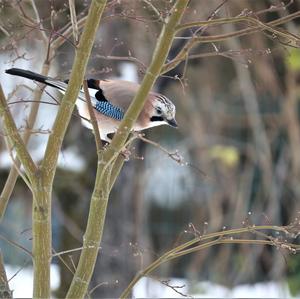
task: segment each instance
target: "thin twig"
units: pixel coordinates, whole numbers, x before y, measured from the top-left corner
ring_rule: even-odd
[[[94,291],[100,287],[104,285],[108,285],[108,282],[103,282],[99,283],[94,287],[90,290],[89,291],[89,296],[91,296]]]
[[[149,139],[145,138],[143,134],[139,133],[137,134],[137,138],[145,142],[154,146],[163,152],[167,155],[173,160],[177,163],[182,166],[187,166],[191,167],[196,170],[202,175],[206,177],[208,175],[197,167],[188,162],[185,162],[183,157],[179,154],[178,150],[174,151],[176,152],[171,152],[166,149],[158,143]]]
[[[57,47],[64,43],[66,41],[70,44],[75,48],[76,48],[76,44],[62,34],[56,31],[54,31],[51,29],[45,29],[41,27],[35,25],[31,25],[24,23],[24,26],[28,27],[34,30],[36,30],[48,32],[52,35],[55,36],[61,37],[63,41],[57,45],[57,44],[52,43],[52,48],[53,50],[57,49]],[[48,59],[51,60],[51,58]]]
[[[39,24],[40,25],[42,29],[44,29],[43,25],[41,21],[40,16],[35,3],[35,0],[31,0],[31,5],[34,11],[35,15],[35,23]],[[48,39],[47,34],[46,36],[45,30],[41,30],[40,32],[42,37],[43,37],[45,43],[47,43]]]
[[[197,37],[193,38],[194,41],[198,43],[209,43],[219,41],[223,41],[229,38],[240,36],[247,34],[254,33],[260,30],[265,30],[269,31],[274,34],[274,37],[278,37],[277,36],[285,38],[289,40],[289,43],[293,42],[295,45],[299,45],[300,38],[297,36],[288,32],[274,28],[268,24],[272,23],[271,22],[267,23],[264,23],[257,20],[253,18],[246,17],[242,17],[244,18],[250,22],[256,24],[256,26],[241,30],[234,31],[229,33],[216,35],[212,36],[205,36]],[[236,22],[227,22],[223,24],[229,24],[234,23]],[[300,11],[298,15],[299,17],[300,15]],[[250,30],[250,32],[246,31]]]
[[[35,174],[37,168],[24,143],[21,137],[18,132],[16,125],[9,110],[1,85],[0,86],[0,117],[3,117],[4,123],[5,132],[9,137],[16,150],[17,156],[22,163],[24,167],[25,171],[29,178],[31,180]]]
[[[19,269],[8,279],[8,283],[9,282],[13,279],[27,266],[31,260],[32,259],[27,259]]]
[[[137,138],[156,147],[169,156],[169,157],[180,165],[182,166],[186,166],[189,164],[186,162],[184,162],[184,158],[179,154],[177,150],[176,151],[172,153],[166,149],[158,143],[149,139],[145,138],[143,134],[139,133],[137,136]]]
[[[12,162],[19,175],[23,180],[29,189],[32,191],[32,188],[29,180],[22,172],[20,168],[20,165],[14,157],[12,151],[13,146],[9,145],[10,141],[7,135],[2,135],[6,144],[7,150],[10,156]]]
[[[19,249],[20,249],[32,258],[33,256],[31,252],[27,249],[21,245],[7,238],[0,234],[0,239],[4,240],[5,241],[11,245]]]
[[[77,46],[79,37],[78,28],[77,19],[76,15],[75,2],[74,0],[69,0],[70,15],[71,19],[73,34],[74,42]]]
[[[74,275],[74,272],[67,263],[61,256],[62,255],[56,254],[56,252],[52,247],[52,251],[55,253],[51,256],[53,257],[55,255],[63,264],[70,272],[71,273]]]
[[[10,37],[11,36],[9,32],[6,30],[2,24],[0,24],[0,30],[8,37]]]
[[[158,281],[165,286],[171,289],[178,294],[183,297],[192,298],[194,298],[190,296],[186,294],[185,294],[179,290],[185,288],[186,286],[185,284],[181,285],[172,285],[170,284],[171,280],[170,279],[166,280],[161,280],[156,278],[152,276],[150,278],[154,279]]]
[[[258,26],[247,28],[239,30],[229,33],[211,36],[203,36],[199,37],[195,36],[187,42],[187,43],[174,58],[174,59],[164,65],[161,74],[165,73],[176,67],[181,61],[185,60],[188,54],[195,45],[201,42],[214,42],[224,40],[228,38],[245,36],[246,35],[256,33],[262,28]],[[300,12],[298,11],[288,15],[266,23],[263,25],[270,26],[277,26],[283,24],[292,20],[300,17]]]
[[[14,297],[12,297],[12,292],[9,287],[8,281],[4,265],[4,262],[1,250],[0,251],[0,298],[10,299]]]
[[[16,183],[18,177],[18,173],[17,169],[19,169],[21,165],[21,161],[17,159],[14,164],[16,166],[11,168],[10,172],[0,196],[1,197],[0,206],[0,218],[2,218],[5,212],[8,202],[13,190]],[[28,130],[22,136],[25,146],[28,144],[31,134],[30,130],[32,129],[36,120],[40,103],[41,98],[44,88],[39,88],[37,87],[33,90],[27,86],[24,87],[34,92],[33,93],[34,102],[31,106],[30,111],[28,118],[27,123]],[[47,76],[49,69],[49,57],[52,51],[50,43],[50,36],[49,40],[46,59],[44,61],[41,72],[43,75]],[[35,5],[34,0],[31,1],[31,2],[36,18],[36,23],[40,23],[40,19],[38,11]],[[44,47],[47,42],[47,38],[46,34],[42,32],[42,39],[44,42]]]
[[[280,248],[288,249],[289,251],[294,252],[300,250],[300,245],[292,244],[285,242],[274,242],[274,240],[266,240],[244,239],[233,239],[232,237],[226,238],[224,236],[232,236],[232,235],[250,232],[254,232],[262,230],[268,230],[276,232],[280,231],[289,234],[288,227],[268,226],[251,226],[253,227],[248,227],[223,231],[212,233],[206,235],[198,236],[190,241],[188,241],[172,249],[161,256],[143,270],[139,272],[136,276],[130,283],[120,296],[120,298],[128,298],[129,294],[136,283],[143,277],[147,276],[164,263],[176,258],[186,255],[190,253],[208,248],[215,245],[224,244],[248,244],[261,245],[280,246]],[[198,246],[197,243],[206,241]],[[216,240],[207,241],[214,238]]]
[[[80,251],[84,248],[82,246],[77,248],[72,249],[59,252],[55,252],[52,256],[53,257],[58,257],[58,256],[74,252]]]
[[[142,61],[135,57],[131,56],[120,56],[104,55],[100,55],[96,54],[96,57],[102,59],[109,60],[126,61],[130,61],[135,63],[143,68],[143,70],[145,70],[147,69],[147,65],[145,65]]]
[[[52,45],[53,49],[57,49],[62,45],[63,45],[65,41],[66,41],[70,42],[69,38],[72,34],[73,30],[72,31],[72,26],[67,26],[65,30],[61,32],[55,32],[56,39],[53,41]],[[79,30],[84,27],[87,17],[86,15],[79,20],[77,22],[78,30]],[[70,43],[75,47],[77,46],[73,43]]]
[[[164,23],[165,22],[161,14],[157,8],[152,4],[154,3],[151,3],[151,0],[150,1],[146,0],[142,0],[144,3],[148,5],[157,16],[160,21]]]
[[[27,21],[31,23],[31,24],[35,24],[34,20],[30,17],[28,16],[23,8],[21,2],[23,1],[16,1],[17,6],[20,12],[20,18],[22,18]]]

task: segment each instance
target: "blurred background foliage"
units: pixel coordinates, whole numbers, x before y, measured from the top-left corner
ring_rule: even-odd
[[[218,55],[187,60],[158,80],[156,88],[176,103],[179,130],[161,126],[148,131],[145,135],[173,152],[177,150],[189,164],[185,167],[178,164],[157,148],[141,142],[135,142],[132,157],[125,165],[111,194],[101,252],[94,275],[91,288],[97,286],[92,297],[116,297],[128,283],[136,272],[170,248],[193,226],[202,233],[254,224],[288,225],[299,213],[300,175],[299,81],[300,77],[300,50],[289,47],[272,36],[259,32],[254,34],[213,44],[200,44],[189,54],[212,53],[219,51]],[[150,5],[154,5],[163,17],[167,15],[173,1],[135,1],[109,1],[88,68],[88,76],[102,79],[114,77],[140,81],[151,58],[161,23]],[[298,255],[290,256],[274,248],[244,245],[223,245],[199,252],[162,266],[156,274],[160,277],[185,277],[192,283],[201,280],[209,280],[232,287],[238,284],[274,280],[288,280],[293,295],[299,292],[300,259]],[[61,162],[55,180],[53,198],[53,248],[58,251],[80,247],[86,222],[89,202],[95,176],[96,153],[93,134],[82,126],[78,117],[74,116],[70,124],[61,155]],[[25,18],[34,15],[31,1],[1,1],[0,16],[1,82],[8,93],[12,92],[15,83],[30,85],[30,82],[9,77],[3,74],[4,69],[16,66],[39,72],[47,51],[41,44],[38,26],[28,26]],[[0,229],[2,235],[30,249],[31,197],[23,182],[19,179]],[[300,10],[300,1],[252,0],[227,0],[217,13],[217,17],[230,17],[246,12],[269,11],[259,14],[260,20],[267,22]],[[54,1],[35,0],[36,6],[47,35],[56,34],[70,21],[68,1]],[[73,59],[74,53],[71,36],[56,52],[51,62],[51,75],[63,79],[67,79]],[[206,20],[223,1],[217,0],[191,0],[183,21]],[[64,261],[53,259],[60,267],[62,282],[55,295],[63,298],[72,277],[72,270],[78,259],[78,251],[63,256]],[[23,252],[0,239],[5,263],[21,265],[29,263]],[[45,104],[41,106],[37,129],[44,130],[51,129],[54,107]],[[0,137],[0,187],[4,186],[9,170],[9,161],[3,141]],[[220,34],[245,27],[245,23],[207,28],[203,35]],[[23,124],[30,102],[13,105],[14,116]],[[47,134],[35,134],[30,144],[31,150],[41,151]],[[79,20],[86,15],[89,1],[75,1]],[[297,35],[300,21],[296,19],[281,27]],[[19,94],[10,96],[10,100],[30,99],[32,93],[23,87]],[[177,39],[170,53],[171,60],[187,40]],[[59,97],[49,88],[42,99],[53,102],[52,97]],[[182,36],[190,37],[193,31],[187,30]]]

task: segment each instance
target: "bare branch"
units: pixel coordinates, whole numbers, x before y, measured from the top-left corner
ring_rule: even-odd
[[[5,269],[4,264],[2,253],[0,250],[0,298],[4,298],[9,299],[13,298],[12,296],[12,292],[9,287],[9,286]]]
[[[70,42],[69,38],[70,38],[73,32],[73,31],[72,27],[68,26],[67,26],[65,30],[61,32],[54,32],[54,34],[56,37],[56,38],[52,43],[52,47],[54,50],[59,48],[60,46],[64,44],[65,41],[67,41],[71,43],[75,48],[76,46],[74,43]],[[77,24],[78,30],[79,30],[84,27],[85,23],[87,19],[87,16],[83,16],[79,21],[78,19]]]
[[[8,282],[12,281],[25,267],[29,264],[29,261],[30,263],[32,259],[28,259],[26,260],[25,260],[22,266],[8,279]]]
[[[0,30],[8,37],[10,37],[11,36],[9,32],[6,30],[2,24],[0,24]]]
[[[221,18],[212,20],[204,21],[200,21],[179,25],[177,28],[178,31],[189,28],[193,27],[206,26],[206,27],[214,25],[220,25],[236,23],[241,22],[248,22],[253,24],[260,28],[260,29],[267,30],[277,35],[291,40],[295,42],[299,42],[299,37],[291,33],[281,30],[279,30],[275,28],[270,25],[264,23],[255,18],[248,16],[237,16],[239,17],[227,18]],[[197,37],[196,39],[200,41],[207,41],[206,37]]]
[[[26,172],[30,180],[34,177],[37,168],[28,151],[21,137],[18,132],[18,130],[10,112],[1,86],[0,84],[0,117],[2,117],[4,122],[4,126],[5,132],[16,150],[17,156],[23,165]]]
[[[55,171],[55,166],[56,162],[62,142],[62,138],[66,131],[69,118],[70,119],[81,84],[83,80],[83,74],[87,64],[88,58],[86,54],[91,52],[93,39],[89,38],[89,34],[96,35],[97,26],[99,19],[97,20],[96,25],[94,20],[99,11],[99,7],[101,7],[101,14],[105,5],[104,1],[96,2],[98,1],[93,1],[89,11],[90,16],[89,23],[85,24],[85,29],[81,37],[76,55],[74,64],[65,96],[62,100],[60,108],[53,127],[53,133],[50,137],[46,148],[45,157],[42,163],[43,172],[47,173],[51,180],[53,179]]]
[[[31,20],[35,23],[39,24],[40,27],[41,25],[41,29],[44,29],[40,31],[42,37],[45,43],[47,43],[48,39],[47,35],[46,34],[43,26],[40,19],[39,13],[36,6],[35,1],[36,0],[31,0],[31,4],[35,14],[35,21],[33,20]]]
[[[289,42],[287,43],[294,43],[294,45],[299,45],[300,37],[283,30],[279,30],[269,25],[259,21],[253,18],[245,17],[248,21],[254,24],[258,24],[253,28],[247,28],[249,29],[248,30],[252,29],[251,32],[247,32],[246,34],[252,33],[254,33],[257,31],[261,30],[265,30],[269,31],[274,34],[274,37],[280,36],[278,37],[286,38]],[[229,33],[212,36],[205,36],[192,38],[197,42],[206,43],[211,42],[222,41],[232,37],[236,37],[240,36],[245,35],[242,31],[247,29],[243,29],[243,30],[236,31]],[[229,22],[226,24],[235,23],[233,22]],[[300,11],[299,13],[298,17],[299,15],[300,17]]]
[[[7,238],[0,234],[0,239],[4,240],[5,241],[11,245],[19,249],[20,249],[32,258],[33,257],[31,252],[27,249],[21,245]]]
[[[16,166],[11,168],[9,175],[0,196],[1,200],[0,201],[0,219],[3,217],[10,197],[14,188],[19,172],[17,169],[19,169],[21,165],[20,161],[17,159],[14,164]],[[27,122],[27,127],[22,137],[25,145],[28,143],[31,135],[31,131],[34,125],[37,115],[40,103],[41,97],[44,89],[37,86],[34,91],[33,98],[33,104],[31,107],[29,115]],[[47,76],[49,69],[49,65],[46,60],[43,65],[41,73]],[[12,104],[14,102],[10,102],[8,105]]]
[[[147,143],[152,145],[157,148],[163,152],[174,161],[180,165],[181,166],[187,166],[191,167],[196,170],[202,175],[207,178],[207,174],[197,167],[188,162],[185,162],[184,159],[178,151],[178,150],[173,151],[175,152],[171,152],[166,149],[158,143],[146,138],[145,138],[143,134],[139,133],[138,135],[137,133],[137,138]]]
[[[32,186],[31,188],[30,182],[26,176],[21,172],[20,165],[21,167],[20,163],[17,163],[18,160],[15,159],[12,152],[13,147],[10,143],[9,137],[4,135],[4,139],[6,144],[7,150],[9,154],[13,164],[13,167],[21,177],[30,190],[32,191]],[[2,193],[1,195],[1,205],[2,207],[2,202],[5,201],[5,198],[2,197]],[[1,210],[1,214],[3,214],[5,212]]]
[[[103,232],[108,198],[111,187],[111,175],[112,169],[111,164],[115,162],[120,152],[128,141],[127,140],[133,125],[144,105],[146,97],[154,83],[156,78],[159,76],[163,63],[166,59],[175,35],[175,26],[179,23],[188,4],[188,0],[177,0],[172,9],[168,21],[164,25],[157,43],[153,58],[139,90],[134,98],[109,146],[103,151],[103,155],[98,159],[98,163],[95,186],[92,195],[87,226],[85,234],[83,249],[79,261],[72,283],[66,298],[81,298],[85,295],[92,273],[98,253],[98,247],[101,241]],[[122,165],[121,162],[118,166]]]
[[[136,63],[138,65],[140,65],[145,71],[147,68],[147,67],[142,61],[135,57],[129,56],[118,56],[104,55],[100,55],[96,54],[96,57],[101,59],[110,60],[126,61],[130,61]]]
[[[146,4],[147,4],[156,15],[160,21],[164,23],[165,22],[163,18],[162,17],[161,13],[159,11],[153,4],[154,3],[150,3],[152,2],[148,0],[141,0]]]
[[[171,152],[166,149],[160,145],[160,144],[149,139],[145,138],[143,134],[138,134],[137,137],[141,140],[152,145],[156,147],[166,154],[173,160],[177,163],[182,166],[186,166],[189,164],[186,162],[184,162],[184,158],[179,154],[177,150],[175,152]]]
[[[62,257],[60,254],[56,254],[56,252],[52,247],[52,251],[55,253],[51,256],[55,255],[64,265],[70,272],[70,274],[71,272],[73,276],[74,274],[74,270],[72,269],[71,268],[67,263]]]
[[[75,5],[75,1],[73,0],[69,0],[70,15],[71,19],[72,27],[73,31],[74,43],[77,44],[78,42],[79,35],[78,28],[76,13]]]
[[[273,226],[252,226],[248,227],[217,232],[195,237],[195,238],[180,245],[172,249],[161,256],[147,267],[143,270],[138,273],[121,295],[120,298],[128,298],[129,294],[136,283],[143,277],[147,276],[164,263],[174,259],[191,253],[197,251],[212,247],[212,246],[222,244],[245,244],[264,245],[268,245],[278,247],[282,249],[286,249],[293,253],[300,250],[300,245],[284,242],[277,240],[268,240],[246,239],[236,239],[231,236],[242,234],[242,233],[262,231],[266,230],[276,232],[281,232],[285,234],[289,235],[289,226],[285,227]],[[203,241],[205,243],[198,244]]]
[[[229,38],[235,37],[239,37],[258,32],[262,28],[259,26],[254,26],[254,27],[242,29],[229,33],[211,36],[193,36],[187,43],[180,51],[173,60],[165,64],[162,70],[162,74],[167,72],[176,67],[179,63],[187,58],[190,51],[197,43],[204,42],[204,43],[220,41],[225,40]],[[278,19],[264,24],[265,26],[269,26],[273,28],[276,26],[283,24],[292,20],[300,17],[300,12],[298,11],[294,13],[280,18]],[[292,35],[294,41],[300,42]]]
[[[187,295],[180,291],[180,289],[184,288],[187,285],[171,285],[170,282],[172,280],[159,280],[161,283],[171,289],[178,294],[183,297],[187,297],[192,298],[192,297]]]

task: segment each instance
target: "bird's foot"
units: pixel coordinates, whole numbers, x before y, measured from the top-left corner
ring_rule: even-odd
[[[129,161],[130,159],[131,154],[132,154],[130,150],[126,148],[121,151],[121,155],[122,155],[125,161]]]

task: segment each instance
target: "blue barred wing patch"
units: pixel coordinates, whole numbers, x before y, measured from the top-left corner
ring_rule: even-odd
[[[99,112],[111,118],[118,120],[122,120],[122,119],[124,116],[124,111],[120,108],[116,106],[115,106],[109,102],[105,101],[98,101],[95,106],[95,109]]]

